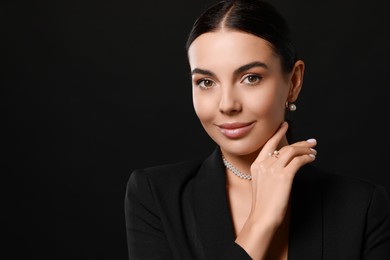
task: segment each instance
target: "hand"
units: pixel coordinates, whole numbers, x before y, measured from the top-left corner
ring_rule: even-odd
[[[288,125],[285,121],[274,135],[268,140],[251,166],[252,182],[252,208],[249,219],[253,222],[260,222],[271,227],[276,228],[281,224],[286,214],[288,206],[293,180],[297,171],[304,165],[315,160],[316,152],[313,148],[317,145],[315,139],[311,139],[294,143],[283,147],[279,150],[277,155],[271,154],[278,148],[288,129]]]
[[[316,142],[313,138],[306,141],[297,142],[290,145],[286,145],[279,150],[277,155],[272,153],[280,146],[288,128],[287,122],[284,122],[274,135],[268,140],[251,166],[252,182],[252,207],[251,212],[241,231],[237,237],[235,242],[245,249],[248,254],[255,260],[265,258],[268,248],[277,229],[281,224],[285,217],[289,203],[292,184],[296,173],[302,166],[313,161],[316,155],[316,151],[312,148],[316,146]]]

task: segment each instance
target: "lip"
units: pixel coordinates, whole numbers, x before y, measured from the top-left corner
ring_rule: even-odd
[[[251,122],[238,122],[228,123],[217,125],[222,134],[229,138],[235,139],[244,137],[247,133],[248,134],[254,125],[255,121]]]

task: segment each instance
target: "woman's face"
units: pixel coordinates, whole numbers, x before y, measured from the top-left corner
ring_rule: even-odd
[[[196,38],[189,48],[188,55],[192,74],[193,96],[193,103],[195,111],[206,132],[221,148],[225,152],[237,155],[247,155],[258,151],[275,132],[284,120],[285,114],[285,103],[289,100],[291,75],[282,74],[281,60],[272,50],[268,42],[256,36],[244,32],[220,30],[203,34]]]

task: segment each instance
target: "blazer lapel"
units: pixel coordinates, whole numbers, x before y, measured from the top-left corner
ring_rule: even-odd
[[[194,184],[194,201],[195,217],[199,234],[204,250],[207,259],[215,259],[227,245],[233,243],[235,239],[234,234],[233,224],[231,219],[230,208],[227,197],[226,188],[226,181],[225,170],[218,145],[213,152],[203,163],[200,168]]]
[[[311,165],[307,165],[299,170],[295,177],[292,189],[292,201],[291,210],[290,231],[288,255],[288,260],[295,260],[308,259],[313,260],[322,259],[322,239],[323,235],[322,204],[321,188],[318,181],[318,177],[316,172]]]

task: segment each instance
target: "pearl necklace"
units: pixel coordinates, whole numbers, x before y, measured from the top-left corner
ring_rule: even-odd
[[[233,172],[233,174],[234,174],[240,178],[243,179],[247,180],[251,180],[252,178],[253,177],[249,174],[242,173],[230,163],[222,156],[223,162],[226,168]]]

